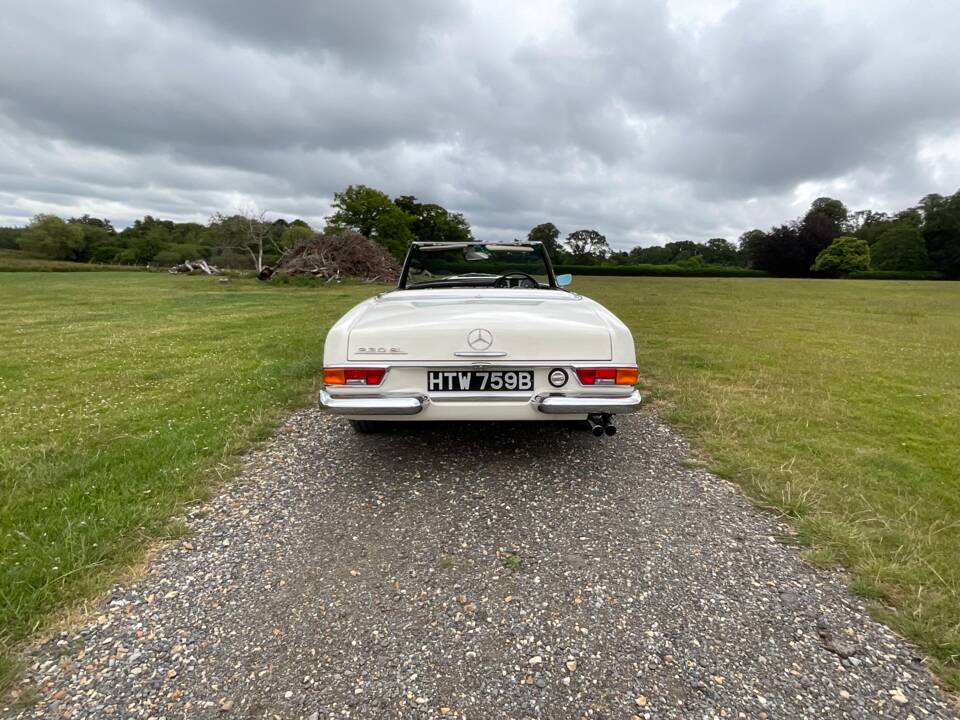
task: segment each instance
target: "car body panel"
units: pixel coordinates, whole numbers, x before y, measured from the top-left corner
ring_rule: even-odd
[[[612,357],[611,328],[599,317],[604,310],[597,304],[584,298],[561,291],[524,290],[459,289],[455,290],[415,290],[395,291],[375,298],[350,327],[347,361],[362,361],[385,350],[392,355],[413,354],[418,361],[444,361],[456,357],[454,353],[490,352],[511,361],[610,361]],[[468,332],[480,328],[490,333],[492,344],[475,349],[468,344]],[[536,333],[538,342],[530,343],[531,331]]]

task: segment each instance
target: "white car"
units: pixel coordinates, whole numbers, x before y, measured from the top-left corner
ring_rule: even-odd
[[[630,330],[601,304],[564,289],[571,276],[556,276],[544,247],[539,242],[489,243],[415,243],[409,248],[397,288],[362,302],[346,313],[328,332],[324,354],[324,385],[319,402],[331,412],[348,417],[358,433],[375,430],[377,420],[465,421],[586,420],[597,436],[616,433],[610,416],[633,410],[640,404],[635,349]]]

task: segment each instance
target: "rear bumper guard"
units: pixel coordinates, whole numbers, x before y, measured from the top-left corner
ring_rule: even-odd
[[[332,413],[348,416],[379,415],[414,415],[419,413],[431,402],[427,396],[374,396],[366,397],[352,396],[334,397],[323,389],[320,394],[320,404]],[[634,390],[627,396],[576,396],[557,394],[538,395],[528,400],[538,411],[547,414],[615,414],[635,411],[641,403],[641,396],[638,390]],[[515,398],[499,398],[492,392],[488,400],[503,400]],[[470,400],[483,400],[475,396],[470,396]]]
[[[413,415],[419,413],[428,402],[427,398],[415,396],[397,397],[385,396],[363,397],[333,397],[325,389],[320,392],[320,404],[328,410],[336,414],[351,416],[374,415]]]
[[[532,401],[540,412],[551,414],[614,414],[635,411],[641,403],[641,396],[638,390],[633,390],[628,396],[588,396],[542,395],[535,397]]]

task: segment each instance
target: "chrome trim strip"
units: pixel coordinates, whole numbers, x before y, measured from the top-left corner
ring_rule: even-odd
[[[639,391],[634,389],[628,396],[601,396],[579,397],[560,395],[539,395],[531,400],[539,411],[548,414],[577,414],[588,413],[613,414],[632,411],[637,409],[641,402],[641,397]]]
[[[320,405],[336,414],[351,416],[374,415],[413,415],[419,413],[428,401],[425,397],[414,397],[410,396],[402,397],[377,396],[369,397],[333,397],[325,389],[320,392]]]
[[[453,353],[455,357],[476,358],[484,358],[505,357],[508,352],[490,351],[458,351]]]
[[[461,391],[436,391],[429,394],[431,402],[439,403],[465,401],[520,402],[527,402],[531,400],[531,391],[481,391],[477,392]]]

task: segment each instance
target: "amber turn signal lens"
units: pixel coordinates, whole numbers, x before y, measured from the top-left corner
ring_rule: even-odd
[[[638,372],[637,368],[617,368],[616,384],[621,385],[635,385],[638,380]]]
[[[343,368],[324,368],[324,384],[329,385],[341,385],[345,384],[344,372]]]

